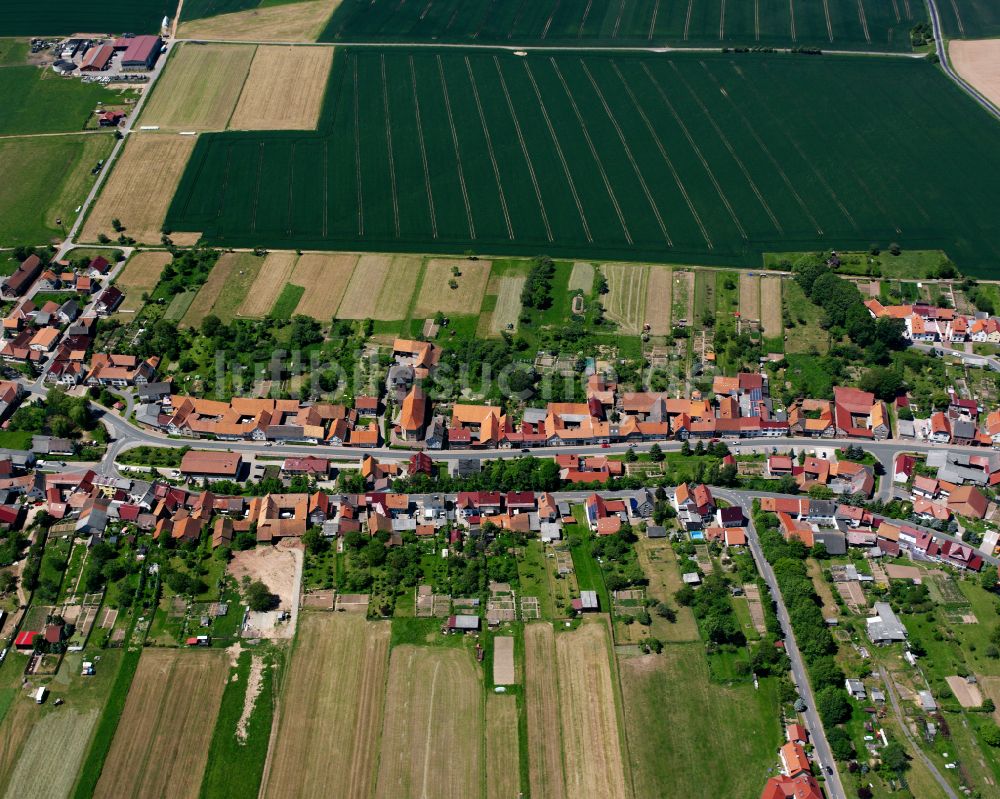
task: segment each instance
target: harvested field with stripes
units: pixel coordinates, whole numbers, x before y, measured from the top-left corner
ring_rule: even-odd
[[[399,3],[395,0],[343,0],[322,35],[323,41],[437,41],[511,44],[537,42],[549,45],[685,45],[810,46],[823,48],[909,51],[909,31],[917,22],[926,21],[925,7],[915,0],[842,0],[770,2],[759,0],[600,0],[569,2],[536,0],[528,5],[477,0],[436,0],[432,3]],[[989,4],[989,0],[957,0],[964,7]]]
[[[304,253],[298,260],[289,281],[306,289],[294,313],[312,317],[322,322],[327,322],[335,316],[339,307],[358,260],[358,255],[347,254]]]
[[[525,705],[527,713],[528,747],[530,763],[529,771],[531,795],[560,799],[567,799],[566,782],[563,767],[563,747],[559,713],[560,701],[553,626],[547,622],[525,625]]]
[[[411,306],[423,265],[421,258],[412,256],[396,256],[392,258],[387,278],[384,282],[378,296],[377,306],[372,319],[388,321],[402,319],[406,317]]]
[[[656,336],[664,336],[670,333],[671,325],[673,274],[669,268],[650,266],[647,288],[645,321],[650,325],[650,334]]]
[[[642,326],[645,321],[648,284],[650,267],[630,264],[603,264],[601,269],[608,284],[609,292],[603,297],[602,302],[608,319],[618,324],[623,333],[636,334],[642,331]]]
[[[782,336],[782,279],[778,277],[770,277],[766,276],[761,278],[760,285],[760,300],[762,316],[761,320],[764,335],[770,338]]]
[[[994,121],[924,60],[782,56],[760,59],[731,54],[630,55],[468,52],[397,48],[387,52],[338,47],[317,133],[283,131],[201,135],[167,218],[171,230],[204,231],[206,242],[226,246],[462,254],[468,252],[606,260],[758,266],[763,252],[827,248],[866,250],[873,241],[896,241],[905,249],[943,248],[967,273],[980,274],[1000,259],[1000,241],[993,234],[993,188],[1000,180],[1000,154]],[[811,99],[822,95],[836,126],[818,121]],[[939,112],[929,117],[915,110],[927,105]],[[872,103],[888,111],[872,115]]]
[[[482,747],[484,732],[482,684],[480,675],[470,651],[451,648],[429,648],[404,645],[393,648],[391,656],[375,797],[379,799],[420,799],[424,797],[454,797],[480,795],[484,770]]]
[[[266,257],[237,314],[243,317],[258,318],[268,315],[282,291],[291,278],[298,256],[293,252],[271,252]]]
[[[393,256],[372,254],[373,255],[363,255],[358,259],[337,312],[338,319],[359,319],[374,318],[378,308],[378,299],[389,274]]]
[[[144,651],[130,689],[129,694],[94,795],[98,799],[126,796],[159,796],[168,799],[182,799],[198,793],[229,669],[227,653],[221,649],[193,651],[174,649],[149,649]]]
[[[86,753],[92,732],[100,714],[95,709],[82,713],[71,710],[59,713],[51,713],[33,725],[6,788],[5,797],[32,797],[36,799],[54,799],[70,795],[81,763]]]
[[[502,332],[516,330],[521,310],[521,294],[527,278],[523,276],[505,276],[500,279],[500,286],[496,306],[492,314],[490,324],[490,332],[494,335],[498,335]]]
[[[139,243],[159,245],[163,226],[168,207],[196,144],[195,137],[140,132],[131,134],[109,177],[84,224],[80,239],[89,242],[96,242],[100,233],[116,238],[112,223],[117,217],[125,227],[127,234]],[[174,241],[181,243],[183,237],[177,236]]]
[[[367,799],[371,796],[377,767],[386,686],[390,624],[367,622],[362,614],[303,613],[284,688],[261,796],[265,799],[306,799],[331,796],[331,785],[337,785],[336,795],[345,799]]]
[[[756,275],[741,274],[739,278],[739,310],[741,317],[744,321],[761,321],[761,294],[760,277]]]
[[[206,44],[186,42],[179,45],[171,55],[162,77],[156,85],[141,118],[142,124],[159,126],[161,130],[188,131],[225,130],[242,92],[256,49],[255,45],[232,45]]]
[[[257,48],[243,89],[229,123],[229,129],[246,130],[310,130],[316,128],[333,57],[333,48],[265,45]]]
[[[513,695],[494,695],[487,696],[486,705],[486,757],[487,799],[511,799],[519,795],[520,787],[517,700]]]
[[[603,618],[588,619],[577,631],[559,633],[555,638],[559,677],[559,705],[568,796],[598,796],[610,799],[624,799],[628,795],[625,769],[629,767],[626,749],[620,733],[620,699],[617,695],[617,679],[612,673],[612,656],[607,623]]]

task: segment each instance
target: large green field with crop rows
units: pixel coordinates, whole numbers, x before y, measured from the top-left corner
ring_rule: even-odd
[[[903,248],[944,248],[964,269],[982,274],[1000,260],[993,208],[1000,172],[998,125],[927,62],[910,60],[704,54],[630,56],[530,54],[417,50],[386,53],[346,48],[338,50],[318,132],[231,133],[202,135],[171,206],[166,225],[174,231],[199,231],[214,245],[390,251],[560,255],[759,266],[763,252],[833,248],[856,249],[898,242]]]
[[[994,0],[937,0],[937,5],[945,34],[950,37],[971,38],[987,38],[1000,36],[1000,4]]]
[[[173,17],[177,7],[177,0],[101,0],[97,2],[82,2],[78,0],[47,0],[41,3],[34,0],[3,0],[0,4],[0,36],[37,36],[78,33],[158,33],[163,16]]]
[[[343,0],[320,39],[324,41],[360,41],[522,43],[598,45],[761,46],[909,51],[909,32],[915,23],[927,19],[923,0],[504,0],[409,0]]]

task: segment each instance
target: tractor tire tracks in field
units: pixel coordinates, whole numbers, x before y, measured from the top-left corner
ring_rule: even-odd
[[[593,158],[601,176],[609,197],[614,207],[626,239],[630,246],[634,243],[620,205],[599,155],[583,116],[561,71],[554,57],[550,57],[550,63],[569,101]]]
[[[548,217],[546,212],[535,169],[520,125],[498,57],[494,55],[493,60],[510,115],[522,150],[533,186],[542,220],[545,227],[548,241],[553,242],[553,236]],[[592,237],[587,240],[592,242]]]
[[[592,243],[593,239],[582,204],[566,159],[545,105],[539,88],[529,64],[525,60],[524,64],[527,75],[532,85],[535,95],[561,164],[581,220],[588,243]],[[500,69],[499,62],[496,68]],[[512,108],[510,113],[514,113]]]
[[[649,68],[644,62],[641,66],[647,77],[656,90],[665,106],[667,107],[701,164],[744,241],[749,239],[747,232],[741,222],[697,143],[666,93]]]
[[[480,121],[497,185],[499,198],[504,216],[509,238],[513,241],[515,237],[506,198],[501,179],[500,172],[493,147],[491,134],[485,118],[478,87],[471,65],[470,60],[467,55],[464,59]]]
[[[639,114],[658,149],[659,153],[673,176],[674,180],[686,203],[692,216],[700,230],[708,248],[713,249],[713,243],[704,224],[659,135],[648,116],[640,104],[634,92],[622,73],[617,63],[613,62],[612,66],[619,78],[625,91],[636,110]]]
[[[598,85],[585,61],[580,59],[581,66],[599,99],[605,112],[616,131],[625,153],[633,169],[668,246],[673,247],[673,243],[659,209],[654,199],[647,183],[638,165],[626,138],[615,116],[612,112],[603,93]]]

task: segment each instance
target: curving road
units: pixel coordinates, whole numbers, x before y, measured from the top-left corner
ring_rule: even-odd
[[[927,0],[930,10],[931,21],[938,55],[940,60],[940,64],[947,75],[967,94],[979,105],[996,119],[1000,120],[1000,110],[992,102],[955,72],[950,63],[936,0]]]

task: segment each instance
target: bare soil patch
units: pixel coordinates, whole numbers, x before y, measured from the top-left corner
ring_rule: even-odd
[[[128,235],[140,243],[159,245],[166,213],[196,142],[195,137],[140,132],[131,134],[83,227],[81,240],[94,243],[100,233],[116,238],[111,221],[115,218],[120,219]],[[175,243],[181,244],[180,238],[174,236]]]
[[[496,305],[491,317],[490,332],[494,335],[498,335],[502,332],[516,330],[521,310],[521,294],[526,280],[525,276],[506,276],[501,279]]]
[[[491,261],[476,261],[457,259],[431,259],[427,263],[422,284],[416,305],[415,314],[419,316],[431,316],[439,311],[447,315],[479,315],[491,267]],[[453,279],[458,283],[457,288],[451,288],[449,284]],[[457,277],[453,273],[454,266],[458,268],[460,273]]]
[[[663,267],[650,267],[647,287],[645,320],[650,326],[650,334],[656,336],[667,336],[671,331],[672,294],[673,274],[671,269]]]
[[[513,685],[516,681],[516,677],[514,661],[514,638],[510,636],[496,636],[493,641],[494,645],[493,662],[493,683],[500,686]]]
[[[312,47],[265,45],[257,48],[241,95],[229,123],[229,129],[254,130],[312,130],[316,128],[334,52],[333,47]]]
[[[626,799],[625,760],[620,736],[615,694],[616,690],[611,671],[607,628],[603,619],[585,622],[578,630],[556,635],[556,647],[559,676],[560,713],[568,792],[569,796],[598,796],[610,799]]]
[[[530,624],[525,627],[525,703],[527,714],[528,748],[530,763],[529,772],[531,795],[559,799],[567,797],[562,755],[562,734],[559,722],[559,691],[553,626],[547,622]]]
[[[481,790],[483,771],[481,744],[484,732],[482,687],[476,667],[469,652],[450,648],[429,648],[404,645],[392,650],[376,792],[376,799],[422,799],[426,797],[460,797],[478,795]]]
[[[248,628],[243,637],[293,638],[299,607],[299,594],[304,556],[300,542],[285,538],[276,547],[261,547],[234,553],[228,571],[242,584],[243,576],[248,576],[251,581],[261,580],[279,599],[278,607],[273,612],[249,612]],[[283,611],[291,614],[290,622],[279,622],[278,617]]]
[[[571,271],[568,283],[568,291],[571,293],[578,290],[584,292],[584,294],[590,294],[593,288],[595,271],[593,264],[586,262],[575,262]]]
[[[342,0],[306,0],[302,2],[284,4],[231,13],[182,23],[178,32],[181,38],[198,38],[240,41],[315,42],[329,19]]]
[[[487,799],[512,799],[518,796],[520,791],[520,779],[517,706],[515,697],[511,695],[494,695],[488,696],[486,704],[486,753],[487,775]]]
[[[344,799],[368,799],[372,792],[382,727],[390,630],[389,623],[373,623],[353,614],[304,613],[301,633],[289,665],[262,795],[268,799],[319,799],[331,796],[331,786],[336,786],[335,794]]]
[[[769,338],[781,337],[783,333],[782,314],[782,291],[781,278],[764,276],[760,280],[760,299],[761,321],[764,335]]]
[[[173,256],[166,252],[141,252],[132,256],[117,279],[115,285],[126,294],[115,315],[120,319],[131,319],[143,304],[142,295],[152,291],[158,282],[163,269]]]
[[[378,299],[389,272],[394,257],[388,255],[366,254],[359,257],[337,312],[337,317],[344,319],[374,319],[378,308]]]
[[[191,131],[199,132],[225,130],[243,89],[256,49],[254,45],[228,45],[185,42],[173,53],[142,114],[142,125],[156,125],[162,130]]]
[[[297,258],[296,252],[276,251],[268,254],[237,313],[238,316],[254,318],[264,317],[270,312],[293,272]]]
[[[956,675],[945,678],[948,684],[960,705],[964,708],[977,708],[981,706],[983,701],[982,693],[978,685],[968,683],[965,678]]]
[[[995,104],[1000,104],[1000,39],[972,40],[952,39],[948,44],[948,52],[954,67],[960,76]]]
[[[305,253],[298,259],[289,281],[306,289],[295,310],[296,314],[306,315],[326,323],[334,317],[340,304],[358,259],[358,255],[327,253]]]
[[[123,796],[154,796],[181,799],[197,795],[201,781],[229,669],[228,658],[224,650],[147,649],[143,653],[95,793],[97,799],[111,799]]]

